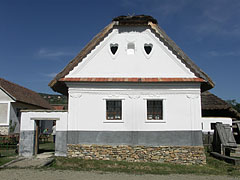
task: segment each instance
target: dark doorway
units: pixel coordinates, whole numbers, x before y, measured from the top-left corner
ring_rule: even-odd
[[[35,155],[38,154],[48,152],[55,152],[55,144],[53,136],[53,126],[56,124],[54,120],[35,120],[36,125],[35,148]]]

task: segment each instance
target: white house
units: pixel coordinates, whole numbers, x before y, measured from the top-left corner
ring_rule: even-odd
[[[166,34],[158,25],[156,20],[149,16],[143,15],[139,16],[121,16],[113,19],[113,21],[91,40],[81,52],[48,84],[55,91],[69,96],[69,105],[66,119],[57,121],[56,154],[66,155],[72,157],[78,157],[88,159],[96,159],[138,161],[148,161],[186,163],[205,163],[205,158],[202,140],[201,117],[201,92],[213,88],[214,84],[211,80]],[[31,121],[30,112],[25,112],[26,121]],[[23,148],[24,152],[29,151]],[[24,130],[20,132],[26,134]]]
[[[21,115],[20,110],[25,109],[37,109],[41,108],[45,109],[49,109],[52,107],[38,94],[28,89],[11,82],[8,81],[2,78],[0,78],[0,135],[7,135],[10,133],[19,133],[20,115]]]

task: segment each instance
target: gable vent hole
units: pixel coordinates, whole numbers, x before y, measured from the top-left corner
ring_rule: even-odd
[[[118,44],[110,44],[110,49],[113,55],[115,55],[118,49]]]
[[[151,44],[144,44],[144,49],[147,55],[148,54],[149,55],[151,53],[153,45]]]
[[[132,43],[128,43],[127,48],[127,53],[128,55],[133,54],[135,54],[135,44],[131,42]]]

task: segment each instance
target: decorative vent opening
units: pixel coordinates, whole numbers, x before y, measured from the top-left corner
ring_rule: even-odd
[[[135,44],[133,43],[128,43],[127,48],[127,53],[128,55],[136,53],[135,52]]]
[[[147,55],[149,55],[151,53],[153,45],[151,43],[149,44],[144,44],[144,49]]]
[[[118,49],[118,44],[114,43],[116,44],[110,44],[110,49],[113,55],[115,55]]]

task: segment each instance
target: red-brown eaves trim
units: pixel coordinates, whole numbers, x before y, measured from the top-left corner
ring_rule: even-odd
[[[201,78],[61,78],[60,81],[65,82],[206,82]]]

